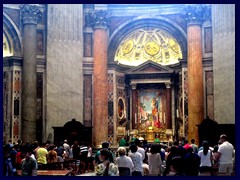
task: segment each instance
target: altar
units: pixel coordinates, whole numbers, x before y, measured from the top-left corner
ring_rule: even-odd
[[[141,140],[147,140],[148,143],[152,143],[157,137],[160,141],[161,142],[167,142],[172,141],[173,137],[173,133],[172,129],[167,129],[165,124],[164,122],[159,125],[160,126],[155,126],[154,123],[153,119],[151,115],[150,114],[147,120],[148,121],[140,121],[140,122],[136,129],[133,129],[130,134],[133,137],[139,138]]]

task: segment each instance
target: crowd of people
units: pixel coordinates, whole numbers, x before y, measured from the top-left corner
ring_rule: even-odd
[[[117,151],[115,159],[113,154],[105,144],[95,157],[99,157],[102,162],[99,161],[95,163],[96,169],[95,175],[100,176],[170,176],[211,176],[221,174],[228,176],[234,175],[235,155],[235,151],[233,145],[227,141],[227,137],[224,133],[220,138],[219,142],[212,148],[207,141],[203,141],[200,147],[197,146],[194,139],[192,139],[190,144],[187,139],[183,138],[179,141],[175,141],[170,146],[160,143],[151,143],[143,142],[136,138],[134,140],[130,145],[126,147],[127,144],[122,137],[119,142],[119,147]]]
[[[69,158],[76,159],[77,167],[75,170],[75,175],[93,171],[96,176],[195,176],[214,175],[214,171],[230,176],[234,174],[235,152],[233,145],[227,140],[227,137],[224,133],[220,138],[219,142],[214,147],[210,147],[208,141],[203,141],[200,147],[196,146],[193,138],[190,144],[187,139],[183,138],[168,145],[157,142],[150,143],[144,142],[136,138],[129,145],[121,138],[117,151],[113,152],[109,147],[109,143],[107,142],[102,143],[102,148],[93,154],[93,150],[90,144],[82,142],[80,144],[76,141],[71,145],[68,144],[67,140],[56,145],[50,143],[50,142],[39,144],[37,141],[32,143],[28,142],[24,143],[19,140],[18,142],[14,144],[10,141],[4,144],[4,176],[16,176],[17,169],[21,170],[21,176],[37,176],[37,169],[47,169],[49,168],[48,164],[55,162],[63,162],[64,160]],[[64,167],[62,163],[59,169],[70,168],[68,167]]]
[[[44,170],[53,169],[63,169],[68,168],[66,169],[73,168],[68,166],[64,168],[64,161],[68,159],[72,159],[76,160],[77,167],[76,171],[81,174],[81,171],[86,172],[85,169],[90,169],[92,162],[92,149],[90,145],[85,145],[84,141],[80,146],[76,140],[73,145],[69,145],[67,140],[64,140],[64,142],[61,142],[56,145],[49,142],[39,144],[37,141],[31,143],[29,142],[23,142],[19,139],[17,143],[12,143],[10,139],[9,142],[4,144],[3,150],[4,156],[4,165],[3,163],[4,171],[4,176],[17,176],[17,170],[21,170],[21,176],[36,176],[38,169]]]

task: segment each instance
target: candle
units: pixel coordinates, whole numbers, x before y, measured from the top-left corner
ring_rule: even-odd
[[[164,120],[163,118],[164,121],[164,125],[166,123],[165,116],[165,112],[164,114]]]
[[[137,114],[135,112],[135,125],[137,122]]]
[[[129,129],[127,132],[127,133],[129,137]]]
[[[179,112],[177,108],[176,112],[176,116],[179,117]]]

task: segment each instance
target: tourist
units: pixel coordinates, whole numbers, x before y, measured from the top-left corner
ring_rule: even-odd
[[[227,141],[227,135],[223,134],[220,137],[220,142],[223,144],[220,144],[218,150],[219,168],[219,172],[224,172],[228,175],[231,175],[233,171],[233,164],[234,148],[232,144]]]
[[[194,153],[198,153],[198,147],[195,143],[195,139],[191,139],[191,145],[193,149]]]
[[[199,172],[200,158],[198,154],[194,153],[193,149],[190,145],[190,147],[188,147],[187,152],[184,157],[183,159],[184,165],[183,163],[184,172],[186,176],[198,176],[199,174]]]
[[[200,158],[201,162],[200,160],[200,169],[199,167],[200,174],[205,174],[207,173],[211,175],[212,173],[212,153],[210,149],[209,150],[209,145],[207,141],[204,141],[202,147],[203,145],[203,149],[198,152],[198,154]]]
[[[119,155],[120,156],[116,158],[116,164],[118,167],[119,172],[119,176],[130,176],[131,174],[132,169],[134,165],[133,164],[132,159],[126,155],[126,149],[123,147],[119,147],[117,151]]]
[[[99,158],[102,163],[98,164],[95,169],[95,172],[96,176],[117,176],[118,174],[118,169],[116,165],[110,161],[109,160],[109,159],[111,155],[110,151],[108,149],[104,148],[105,149],[101,149],[100,152]]]
[[[32,153],[32,151],[31,147],[27,146],[25,146],[23,152],[24,150],[25,156],[26,157],[22,160],[21,165],[21,176],[37,176],[37,164],[36,160],[35,160],[31,157]],[[39,157],[41,157],[40,155]]]
[[[40,147],[37,151],[37,163],[41,164],[41,169],[46,170],[47,168],[47,158],[48,152],[46,148],[46,143],[42,143],[40,146]]]
[[[160,174],[160,166],[162,165],[162,161],[159,151],[159,147],[158,149],[157,145],[152,145],[150,151],[151,152],[147,154],[148,158],[149,172],[150,175],[157,176]]]
[[[143,172],[142,163],[143,162],[142,155],[141,153],[137,152],[138,148],[135,144],[131,145],[130,144],[130,148],[131,152],[129,156],[131,158],[134,165],[132,173],[132,176],[142,176]]]
[[[114,156],[110,149],[109,148],[109,143],[107,142],[103,142],[102,145],[102,149],[108,149],[110,153],[109,160],[109,161],[114,163]],[[102,162],[99,157],[100,155],[100,149],[99,152],[98,150],[96,154],[95,154],[93,162],[94,166],[98,165],[98,164],[102,163]]]

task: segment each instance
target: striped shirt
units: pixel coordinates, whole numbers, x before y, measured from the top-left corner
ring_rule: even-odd
[[[88,147],[84,145],[80,146],[80,151],[81,155],[83,153],[88,153]]]

